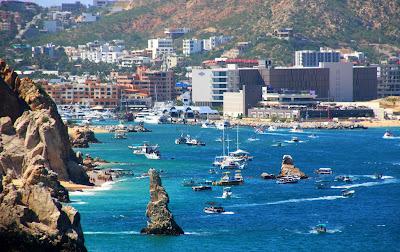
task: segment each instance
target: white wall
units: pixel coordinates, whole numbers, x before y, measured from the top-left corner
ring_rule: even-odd
[[[223,112],[224,116],[236,117],[241,114],[243,115],[247,114],[245,112],[245,99],[243,91],[238,92],[225,92],[223,95]]]
[[[192,98],[193,102],[211,102],[212,100],[212,70],[210,69],[193,69],[192,72]]]
[[[341,63],[320,63],[320,67],[329,68],[329,97],[335,101],[342,102],[348,102],[353,101],[353,63],[345,63],[339,62]]]

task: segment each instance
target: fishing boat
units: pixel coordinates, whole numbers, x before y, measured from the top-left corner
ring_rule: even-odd
[[[114,137],[114,139],[127,139],[127,135],[125,130],[115,130]]]
[[[209,202],[208,205],[210,205],[204,208],[204,212],[208,214],[219,214],[225,212],[224,208],[220,206],[218,206],[213,202]]]
[[[341,193],[343,197],[350,197],[354,196],[355,191],[354,190],[344,189],[346,190],[342,190]]]
[[[196,186],[193,186],[192,189],[194,191],[199,191],[212,190],[212,187],[207,185],[200,185]]]
[[[231,177],[230,172],[226,172],[222,173],[224,174],[222,178],[218,181],[213,182],[213,185],[216,186],[225,186],[240,185],[244,183],[244,180],[241,174],[241,172],[240,170],[236,170],[233,178]]]
[[[321,175],[331,175],[333,173],[331,168],[320,168],[316,170],[315,169],[315,173]]]
[[[227,198],[231,198],[232,194],[231,187],[224,187],[223,190],[222,198],[227,199]]]
[[[394,138],[394,135],[391,131],[387,130],[386,131],[383,136],[384,139],[389,139]]]
[[[304,132],[300,127],[299,125],[294,125],[296,126],[293,126],[291,130],[290,131],[290,132],[295,133],[300,133]]]
[[[327,228],[325,224],[318,224],[318,225],[314,227],[314,232],[315,230],[318,234],[322,234],[327,232]]]
[[[299,183],[297,182],[301,179],[300,178],[293,176],[285,176],[278,178],[276,182],[278,184],[290,184]]]

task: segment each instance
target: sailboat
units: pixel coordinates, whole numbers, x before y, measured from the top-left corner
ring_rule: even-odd
[[[239,127],[237,124],[236,131],[236,151],[230,152],[229,151],[229,156],[238,159],[245,161],[249,161],[253,159],[252,155],[251,157],[250,154],[250,153],[246,151],[239,148]]]
[[[223,130],[222,143],[223,149],[222,156],[217,156],[214,161],[213,165],[221,168],[222,169],[241,169],[245,168],[246,163],[245,159],[230,155],[229,146],[229,136],[227,136],[227,140],[226,140],[228,144],[227,149],[228,155],[225,154],[225,129],[221,129]]]

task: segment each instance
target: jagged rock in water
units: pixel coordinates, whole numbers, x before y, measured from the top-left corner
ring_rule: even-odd
[[[302,179],[308,178],[307,177],[307,175],[298,168],[294,166],[294,162],[292,157],[289,155],[284,155],[282,161],[281,171],[278,177],[287,176],[296,176],[301,178]]]
[[[64,206],[51,196],[50,188],[42,183],[32,184],[24,179],[21,187],[17,188],[12,182],[12,176],[9,174],[3,177],[2,184],[2,191],[0,195],[0,242],[2,251],[86,251],[83,234],[80,224],[80,216],[78,212],[70,206]]]
[[[6,117],[0,120],[0,139],[2,139],[0,149],[3,149],[0,155],[0,173],[4,175],[9,170],[13,171],[15,177],[20,177],[27,169],[27,161],[32,159],[37,155],[42,156],[48,163],[48,168],[58,174],[58,178],[62,180],[71,180],[76,183],[85,184],[90,184],[89,179],[72,149],[66,127],[63,123],[59,114],[58,114],[56,105],[40,86],[36,85],[33,81],[27,78],[20,79],[14,71],[0,59],[0,101],[0,117]]]
[[[160,176],[158,172],[154,169],[150,169],[148,173],[149,173],[150,183],[150,201],[147,206],[146,215],[148,219],[148,223],[146,227],[141,230],[141,233],[147,234],[162,235],[180,235],[184,234],[183,230],[177,225],[174,219],[172,214],[168,208],[169,198],[167,193],[162,185]]]
[[[87,148],[89,147],[89,143],[99,143],[99,141],[95,136],[94,132],[87,127],[75,127],[77,128],[72,128],[70,132],[70,141],[72,145],[72,147],[79,148]]]

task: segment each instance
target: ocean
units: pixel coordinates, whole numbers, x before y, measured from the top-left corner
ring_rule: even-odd
[[[212,175],[208,173],[215,156],[222,154],[222,143],[214,140],[223,133],[216,129],[203,129],[198,126],[172,125],[145,125],[154,132],[148,133],[130,133],[127,140],[113,140],[113,134],[95,134],[101,143],[79,151],[117,163],[110,167],[132,170],[135,176],[120,178],[95,190],[70,193],[72,204],[81,214],[81,222],[85,237],[85,244],[89,251],[308,251],[399,251],[400,231],[400,139],[382,139],[385,129],[379,128],[364,130],[307,130],[303,133],[290,133],[287,129],[257,136],[251,128],[241,127],[239,135],[240,148],[248,151],[255,157],[242,172],[245,181],[244,185],[232,187],[233,195],[231,199],[221,199],[222,187],[213,187],[211,191],[195,192],[181,184],[184,179],[219,179],[221,174]],[[149,179],[141,175],[150,168],[162,169],[162,182],[170,198],[169,206],[177,223],[182,227],[186,234],[178,237],[141,235],[140,231],[146,224],[145,212],[149,197]],[[282,158],[286,154],[292,155],[295,165],[311,177],[296,184],[277,184],[272,180],[264,180],[259,176],[263,172],[279,174]],[[144,143],[144,141],[160,145],[162,160],[148,160],[143,156],[133,155],[127,145]],[[175,145],[174,141],[183,132],[204,140],[207,146],[199,147]],[[206,202],[215,201],[225,208],[226,214],[210,215],[203,212]],[[331,167],[334,173],[330,176],[317,176],[313,171],[322,167]],[[231,150],[236,150],[236,129],[227,130]],[[321,179],[333,181],[328,189],[316,189],[315,181]],[[351,175],[354,183],[333,182],[336,175]],[[327,234],[317,234],[312,228],[319,223],[327,224]],[[355,192],[354,197],[348,198],[341,197],[341,190],[350,186]],[[384,173],[384,180],[378,180],[373,177],[374,173]],[[289,143],[292,136],[300,137],[300,143]],[[394,134],[400,136],[400,128],[392,128]],[[257,137],[259,141],[247,141],[251,137]],[[311,133],[316,134],[317,138],[308,138]],[[277,141],[284,144],[280,147],[276,146]]]

